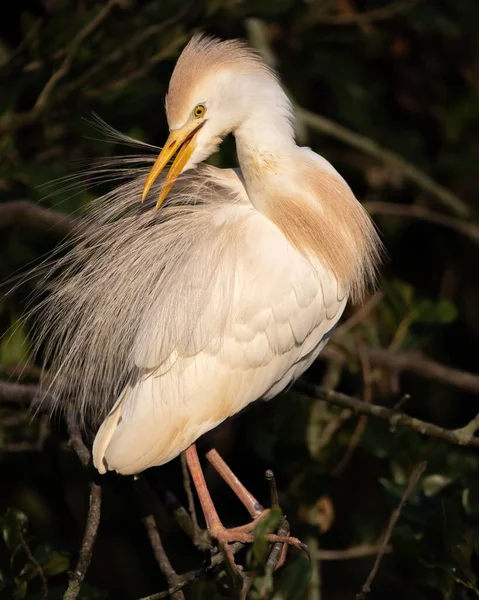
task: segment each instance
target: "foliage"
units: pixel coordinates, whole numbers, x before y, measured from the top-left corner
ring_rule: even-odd
[[[338,331],[308,377],[314,381],[392,408],[402,399],[401,411],[450,429],[464,426],[477,413],[477,396],[422,373],[404,372],[374,363],[367,349],[386,349],[392,353],[421,353],[445,365],[476,373],[479,344],[477,211],[479,107],[479,3],[466,0],[423,1],[419,0],[118,0],[32,0],[7,4],[0,26],[0,232],[0,380],[37,383],[41,356],[27,362],[30,322],[22,320],[39,279],[19,276],[59,244],[66,229],[11,209],[11,202],[28,200],[67,217],[81,217],[94,197],[115,183],[86,173],[72,178],[71,174],[107,156],[127,154],[129,150],[110,144],[86,122],[93,111],[125,134],[160,146],[167,134],[162,107],[168,79],[179,52],[194,31],[202,30],[224,37],[246,37],[274,64],[295,104],[346,128],[345,137],[299,119],[298,138],[335,164],[376,219],[388,251],[379,286],[383,295],[353,328]],[[266,506],[269,502],[263,470],[275,470],[282,508],[296,534],[318,552],[376,545],[403,493],[415,464],[427,459],[428,470],[411,495],[391,536],[392,552],[384,556],[369,599],[465,600],[479,596],[479,468],[477,451],[446,444],[405,429],[391,431],[384,422],[366,420],[293,390],[270,403],[261,403],[217,432],[215,444],[245,483]],[[60,597],[79,550],[88,502],[87,477],[68,445],[64,423],[29,413],[24,405],[0,399],[1,530],[4,542],[0,546],[0,598],[42,598],[44,583],[27,547],[46,578],[49,599]],[[80,598],[135,599],[168,587],[152,555],[127,479],[103,477],[105,494],[99,538]],[[254,575],[250,598],[328,600],[353,598],[367,577],[375,555],[353,560],[310,562],[291,550],[286,567],[276,574],[264,570],[266,545],[260,535],[244,560]],[[202,559],[162,506],[155,515],[172,563],[180,574],[198,567]],[[178,461],[147,474],[154,489],[170,488],[186,506]],[[227,490],[211,477],[212,491],[225,524],[238,524],[245,518]],[[214,598],[230,588],[220,572],[189,587],[187,598]],[[468,215],[453,208],[421,175],[431,178],[466,204]],[[228,139],[210,162],[222,167],[235,166],[234,144]],[[274,513],[264,526],[273,531],[281,516]],[[407,165],[390,159],[387,149],[401,156]],[[381,145],[379,155],[370,152],[370,143]],[[410,169],[419,169],[419,179],[410,176]]]
[[[0,527],[3,539],[10,553],[10,561],[8,573],[0,573],[0,590],[3,594],[10,593],[13,598],[17,599],[41,597],[38,590],[42,586],[48,591],[47,578],[52,578],[67,571],[69,564],[68,556],[56,550],[49,543],[40,543],[32,536],[28,536],[28,517],[18,509],[9,509],[0,519]],[[51,587],[49,597],[60,597],[61,587]]]

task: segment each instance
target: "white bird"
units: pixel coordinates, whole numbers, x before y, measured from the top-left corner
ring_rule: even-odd
[[[193,37],[177,61],[169,86],[165,107],[170,134],[144,185],[146,170],[133,169],[136,177],[102,199],[84,231],[79,234],[74,248],[58,265],[64,270],[44,306],[44,331],[55,377],[49,391],[59,400],[69,397],[81,417],[102,421],[94,442],[93,461],[100,474],[109,470],[132,475],[169,461],[185,451],[211,534],[225,544],[244,535],[237,531],[228,536],[211,505],[194,445],[198,438],[258,399],[268,400],[278,394],[310,366],[328,340],[349,299],[358,302],[374,279],[382,247],[372,222],[342,177],[326,159],[295,143],[292,105],[273,72],[241,41],[220,41],[202,35]],[[240,170],[219,169],[199,164],[214,152],[228,132],[234,134]],[[143,199],[152,188],[160,193],[157,210],[137,210],[144,184]],[[255,517],[259,511],[242,486],[231,476],[229,482]],[[218,456],[209,455],[220,472],[232,475]],[[176,158],[164,180],[156,179],[177,151]]]

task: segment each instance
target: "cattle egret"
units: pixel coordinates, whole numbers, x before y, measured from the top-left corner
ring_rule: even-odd
[[[229,530],[222,526],[205,483],[195,446],[195,440],[256,400],[273,398],[307,369],[323,349],[349,298],[358,302],[374,279],[380,255],[380,242],[372,222],[348,186],[331,164],[312,150],[295,144],[292,105],[273,72],[241,41],[221,41],[202,35],[194,36],[180,56],[171,78],[165,107],[170,134],[154,165],[118,169],[134,176],[101,199],[69,253],[58,261],[61,272],[44,304],[42,341],[48,338],[46,350],[55,376],[49,380],[49,392],[59,403],[66,398],[82,419],[101,423],[93,445],[93,463],[100,473],[136,474],[148,468],[163,465],[184,451],[211,535],[226,549],[232,540],[248,541],[261,508],[213,449],[207,456],[254,517],[253,524]],[[229,132],[234,135],[240,169],[219,169],[199,164],[211,155]],[[176,154],[166,177],[161,173]],[[157,212],[147,201],[155,197]]]

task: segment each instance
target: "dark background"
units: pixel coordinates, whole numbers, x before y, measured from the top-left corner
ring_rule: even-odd
[[[298,140],[326,157],[342,173],[378,223],[388,253],[377,294],[355,326],[337,334],[308,379],[379,404],[394,406],[406,393],[412,395],[400,409],[449,429],[464,426],[478,411],[478,388],[465,389],[454,376],[440,382],[428,369],[397,368],[396,356],[425,356],[456,369],[476,372],[479,349],[478,210],[479,156],[479,3],[475,0],[343,0],[315,1],[298,0],[122,1],[109,10],[111,3],[87,0],[34,0],[2,3],[0,21],[0,328],[0,381],[36,384],[41,356],[27,362],[30,322],[19,321],[37,284],[35,277],[25,282],[20,274],[68,234],[69,220],[55,220],[55,214],[81,216],[95,196],[111,188],[107,182],[95,187],[88,174],[72,180],[57,180],[93,163],[94,158],[128,153],[128,149],[106,142],[84,120],[94,111],[121,132],[161,146],[167,135],[163,105],[169,77],[181,49],[196,30],[228,38],[247,37],[279,71],[284,84],[300,109]],[[434,440],[406,429],[391,430],[387,423],[357,418],[323,402],[291,391],[272,402],[258,405],[217,431],[215,444],[262,503],[270,503],[263,470],[271,467],[276,473],[281,502],[295,533],[316,550],[376,545],[416,463],[427,459],[428,468],[403,511],[369,598],[452,599],[478,597],[478,452]],[[46,575],[49,598],[61,598],[80,546],[88,503],[88,475],[71,449],[63,420],[35,413],[0,392],[0,524],[4,541],[0,543],[0,598],[43,598],[46,589],[17,535],[19,530]],[[135,599],[168,587],[151,552],[129,478],[106,477],[99,537],[81,597]],[[250,597],[351,600],[360,589],[374,561],[374,553],[362,559],[308,562],[293,552],[271,590]],[[198,567],[203,559],[159,501],[155,512],[170,559],[179,573]],[[179,459],[146,475],[159,499],[166,485],[185,503]],[[247,516],[229,491],[208,471],[213,493],[226,524],[241,524]],[[219,598],[218,584],[212,576],[185,591],[189,598]],[[226,167],[235,165],[234,143],[228,139],[211,163]],[[389,360],[378,361],[373,350],[380,348]],[[48,83],[53,73],[61,75],[53,86]],[[350,306],[344,320],[358,310]]]

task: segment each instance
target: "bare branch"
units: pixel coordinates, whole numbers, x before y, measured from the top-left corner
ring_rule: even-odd
[[[381,366],[399,373],[404,372],[414,373],[424,378],[438,381],[475,394],[479,394],[479,375],[458,369],[452,368],[425,357],[416,352],[409,352],[401,353],[388,349],[366,346],[364,350],[373,366]],[[356,355],[354,344],[348,341],[339,340],[337,341],[333,338],[335,345],[345,350],[349,355],[354,356]],[[325,358],[328,354],[329,350],[326,349]]]
[[[478,243],[479,243],[479,226],[475,224],[442,214],[419,205],[406,205],[384,202],[365,202],[364,206],[370,214],[375,215],[396,216],[411,219],[420,220],[432,223],[452,229]]]
[[[101,486],[92,481],[90,485],[90,494],[89,509],[81,548],[77,564],[75,570],[70,575],[68,587],[64,595],[64,600],[76,600],[80,592],[81,586],[89,566],[91,559],[100,521],[101,511]]]
[[[468,392],[479,394],[479,375],[474,373],[450,367],[423,356],[419,353],[413,351],[401,353],[390,349],[366,346],[365,351],[372,365],[383,367],[397,373],[410,372],[424,378],[447,384]],[[341,361],[341,350],[345,351],[350,356],[355,357],[357,353],[352,342],[340,339],[333,335],[332,342],[325,347],[319,356],[319,360],[336,361]]]
[[[121,60],[123,57],[131,57],[133,53],[139,46],[153,37],[160,37],[160,33],[172,27],[181,20],[184,15],[190,10],[193,2],[185,2],[184,5],[176,15],[159,23],[155,23],[140,31],[126,43],[116,47],[113,52],[95,62],[91,69],[85,72],[67,86],[66,95],[82,88],[87,83],[92,81],[93,77],[110,65]]]
[[[69,443],[76,453],[84,467],[90,466],[91,458],[91,453],[85,444],[82,436],[81,429],[73,409],[69,408],[66,412],[66,420],[69,436]]]
[[[38,393],[38,386],[35,384],[28,384],[12,383],[4,381],[0,381],[0,404],[12,403],[15,404],[27,404],[34,408],[39,403],[40,399]]]
[[[195,582],[201,578],[207,573],[213,570],[224,562],[224,555],[219,552],[213,556],[208,566],[205,566],[197,570],[189,572],[183,575],[179,576],[181,580],[173,588],[138,599],[140,600],[160,600],[171,597],[175,593],[181,590]],[[244,548],[243,544],[239,542],[235,542],[229,546],[233,555],[237,554],[240,550]]]
[[[397,508],[393,512],[391,516],[385,532],[382,544],[372,569],[366,581],[363,585],[360,593],[356,597],[357,600],[364,600],[366,596],[370,591],[371,585],[376,575],[390,539],[393,529],[400,517],[403,508],[414,489],[427,466],[427,462],[423,461],[416,466],[411,475],[406,489]]]
[[[39,562],[36,559],[30,549],[21,531],[19,534],[20,542],[29,560],[35,567],[35,569],[39,576],[42,584],[42,600],[48,600],[48,586],[46,577],[43,569]]]
[[[74,37],[69,46],[65,57],[61,65],[51,76],[40,93],[36,102],[33,108],[33,112],[40,110],[46,105],[49,95],[57,84],[69,71],[76,55],[83,42],[104,20],[110,13],[115,5],[119,4],[119,0],[109,0],[93,19]]]
[[[183,581],[177,574],[172,565],[165,551],[159,532],[154,514],[154,507],[157,500],[144,476],[138,475],[134,475],[133,482],[137,501],[141,508],[143,514],[142,519],[146,529],[154,555],[161,570],[167,581],[169,588],[174,588]],[[173,600],[185,600],[184,594],[180,591],[172,593]]]
[[[392,429],[399,427],[406,427],[422,434],[442,440],[455,445],[475,447],[479,447],[479,438],[474,435],[479,428],[479,414],[469,423],[460,429],[449,430],[386,407],[368,403],[342,393],[328,390],[300,379],[294,386],[300,393],[320,399],[334,405],[349,409],[358,414],[363,414],[387,421]]]
[[[393,2],[385,6],[367,11],[348,14],[323,14],[315,16],[311,16],[310,23],[336,25],[344,26],[351,25],[363,25],[386,20],[412,9],[416,5],[418,4],[419,0],[410,0],[408,1],[401,1]]]
[[[73,217],[59,213],[43,207],[28,200],[15,200],[0,204],[0,229],[10,227],[13,225],[20,225],[37,229],[41,229],[58,235],[63,237],[70,234],[77,222]]]
[[[377,555],[383,548],[383,544],[378,544],[374,545],[365,545],[355,546],[341,550],[337,550],[319,549],[311,555],[313,558],[321,561],[336,561],[356,559]],[[383,554],[387,554],[392,553],[393,550],[391,545],[386,545],[383,551]]]
[[[365,415],[360,415],[353,433],[349,441],[346,451],[332,472],[333,475],[338,477],[343,473],[354,454],[366,430],[369,418]],[[362,342],[358,346],[358,354],[361,366],[363,386],[363,391],[362,398],[364,402],[371,404],[373,400],[372,383],[372,374],[370,362],[364,350],[365,346]]]
[[[297,116],[307,125],[313,129],[341,141],[354,148],[371,156],[395,170],[413,182],[426,192],[430,194],[459,216],[469,216],[470,208],[457,196],[435,181],[429,176],[397,154],[381,146],[370,138],[358,134],[331,120],[300,107],[296,107]]]
[[[433,196],[459,216],[466,216],[470,214],[470,208],[457,196],[433,180],[433,179],[397,154],[381,146],[369,138],[356,133],[333,121],[296,105],[295,109],[296,115],[301,124],[341,141],[354,148],[371,156],[392,168]],[[257,49],[266,61],[276,61],[276,57],[267,36],[264,24],[260,21],[255,21],[251,39],[252,43],[256,44]],[[355,19],[358,15],[352,15]]]
[[[83,539],[77,564],[75,569],[70,575],[68,587],[64,595],[64,600],[76,600],[80,592],[81,586],[84,579],[90,563],[101,517],[101,503],[102,493],[101,486],[93,481],[90,482],[90,492],[89,507]],[[70,438],[70,443],[77,454],[82,464],[86,467],[90,465],[91,459],[91,453],[84,443],[82,436],[80,427],[73,410],[69,409],[66,415],[67,426]]]
[[[166,577],[169,587],[174,588],[179,582],[178,576],[172,566],[163,546],[156,523],[155,517],[151,514],[143,518],[143,521],[149,537],[153,552],[162,572]],[[179,591],[170,596],[175,600],[184,600],[184,596],[183,592]]]
[[[378,291],[371,296],[348,320],[334,330],[334,339],[341,337],[348,333],[368,316],[381,301],[384,297],[384,293]]]
[[[167,46],[148,58],[141,66],[135,66],[130,72],[122,78],[111,81],[103,87],[92,90],[86,94],[90,97],[100,97],[106,93],[115,90],[122,89],[133,82],[146,76],[155,65],[173,56],[176,50],[188,40],[188,36],[185,34],[176,38]]]

